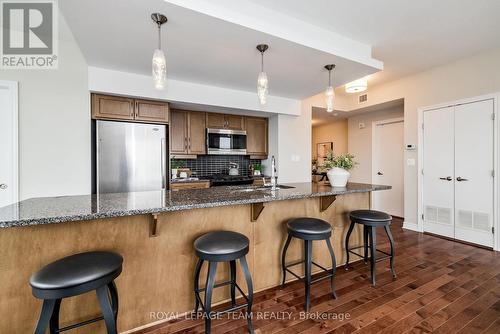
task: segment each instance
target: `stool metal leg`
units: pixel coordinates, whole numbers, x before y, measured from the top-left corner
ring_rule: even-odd
[[[108,284],[108,288],[111,299],[111,304],[115,320],[116,323],[118,314],[119,306],[118,294],[115,282],[113,280],[112,282]]]
[[[39,318],[34,334],[44,334],[47,327],[48,327],[50,319],[52,315],[56,300],[52,299],[48,299],[43,301],[42,309]]]
[[[355,223],[353,222],[351,222],[350,226],[346,235],[345,244],[346,253],[346,257],[345,270],[348,270],[349,258],[349,239],[353,230]]]
[[[394,259],[395,253],[394,248],[394,240],[389,225],[385,226],[384,227],[384,228],[389,239],[391,250],[390,254],[391,254],[390,260],[390,264],[392,275],[393,273],[393,278],[396,278],[396,274],[394,268]]]
[[[328,238],[326,241],[330,254],[332,261],[332,270],[331,285],[333,297],[336,299],[337,297],[335,289],[335,283],[334,281],[336,273],[336,260],[334,252],[330,239]]]
[[[368,261],[368,228],[367,226],[363,226],[363,235],[364,253],[364,263],[366,264]]]
[[[105,322],[108,334],[117,334],[117,331],[115,318],[108,294],[108,289],[106,285],[97,288],[96,292],[97,296]]]
[[[282,254],[281,265],[282,263],[282,272],[283,278],[282,283],[282,287],[284,286],[286,278],[286,262],[285,264],[286,257],[286,253],[290,243],[292,239],[292,237],[289,233],[283,249]]]
[[[199,278],[201,269],[204,261],[200,259],[199,259],[197,263],[195,268],[194,283],[195,303],[194,315],[197,317],[197,314],[200,303],[199,285]]]
[[[376,284],[376,228],[372,226],[368,227],[369,231],[370,249],[370,253],[371,257],[370,256],[371,264],[371,275],[372,285],[375,286]]]
[[[231,285],[230,283],[231,291],[231,298],[232,306],[235,306],[236,304],[236,286],[235,288],[236,280],[236,261],[230,261],[230,273]]]
[[[59,315],[60,311],[61,299],[56,299],[50,320],[50,334],[57,334],[59,329]]]
[[[211,306],[212,294],[215,282],[216,271],[217,267],[217,262],[210,261],[209,264],[208,273],[206,282],[205,299],[205,334],[211,334],[211,319],[212,321]]]
[[[248,289],[247,296],[248,300],[247,311],[247,321],[249,333],[254,333],[254,331],[252,321],[252,315],[253,293],[253,285],[251,276],[245,256],[244,256],[239,259],[242,269],[247,285],[247,291]]]
[[[310,307],[310,295],[311,277],[312,255],[312,241],[310,240],[304,240],[305,262],[305,295],[306,299],[304,308],[306,312],[308,312]]]

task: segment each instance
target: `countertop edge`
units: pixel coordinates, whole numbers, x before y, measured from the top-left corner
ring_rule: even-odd
[[[245,205],[259,203],[266,203],[276,201],[281,201],[299,199],[314,198],[326,196],[333,196],[357,193],[364,193],[390,189],[390,186],[376,185],[371,185],[371,189],[347,189],[315,192],[310,194],[284,194],[273,197],[266,197],[254,199],[222,200],[211,202],[179,205],[168,207],[156,207],[144,209],[133,209],[122,211],[121,210],[79,215],[58,216],[39,219],[22,219],[4,222],[0,222],[0,229],[19,227],[23,227],[74,222],[81,222],[90,221],[98,219],[108,219],[141,215],[172,212],[194,209],[212,208],[235,205]]]

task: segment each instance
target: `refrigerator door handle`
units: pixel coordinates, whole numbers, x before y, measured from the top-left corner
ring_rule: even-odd
[[[161,140],[161,169],[162,185],[162,189],[166,189],[166,175],[165,171],[166,159],[166,140],[167,139],[163,138]]]

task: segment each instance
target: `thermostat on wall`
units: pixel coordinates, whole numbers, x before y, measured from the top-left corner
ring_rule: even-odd
[[[408,144],[405,146],[406,150],[416,150],[416,145],[414,144]]]

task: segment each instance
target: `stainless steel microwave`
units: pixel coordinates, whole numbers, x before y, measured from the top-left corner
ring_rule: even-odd
[[[247,155],[247,138],[246,131],[237,130],[219,129],[208,128],[207,131],[206,141],[207,143],[207,154],[214,155]]]

